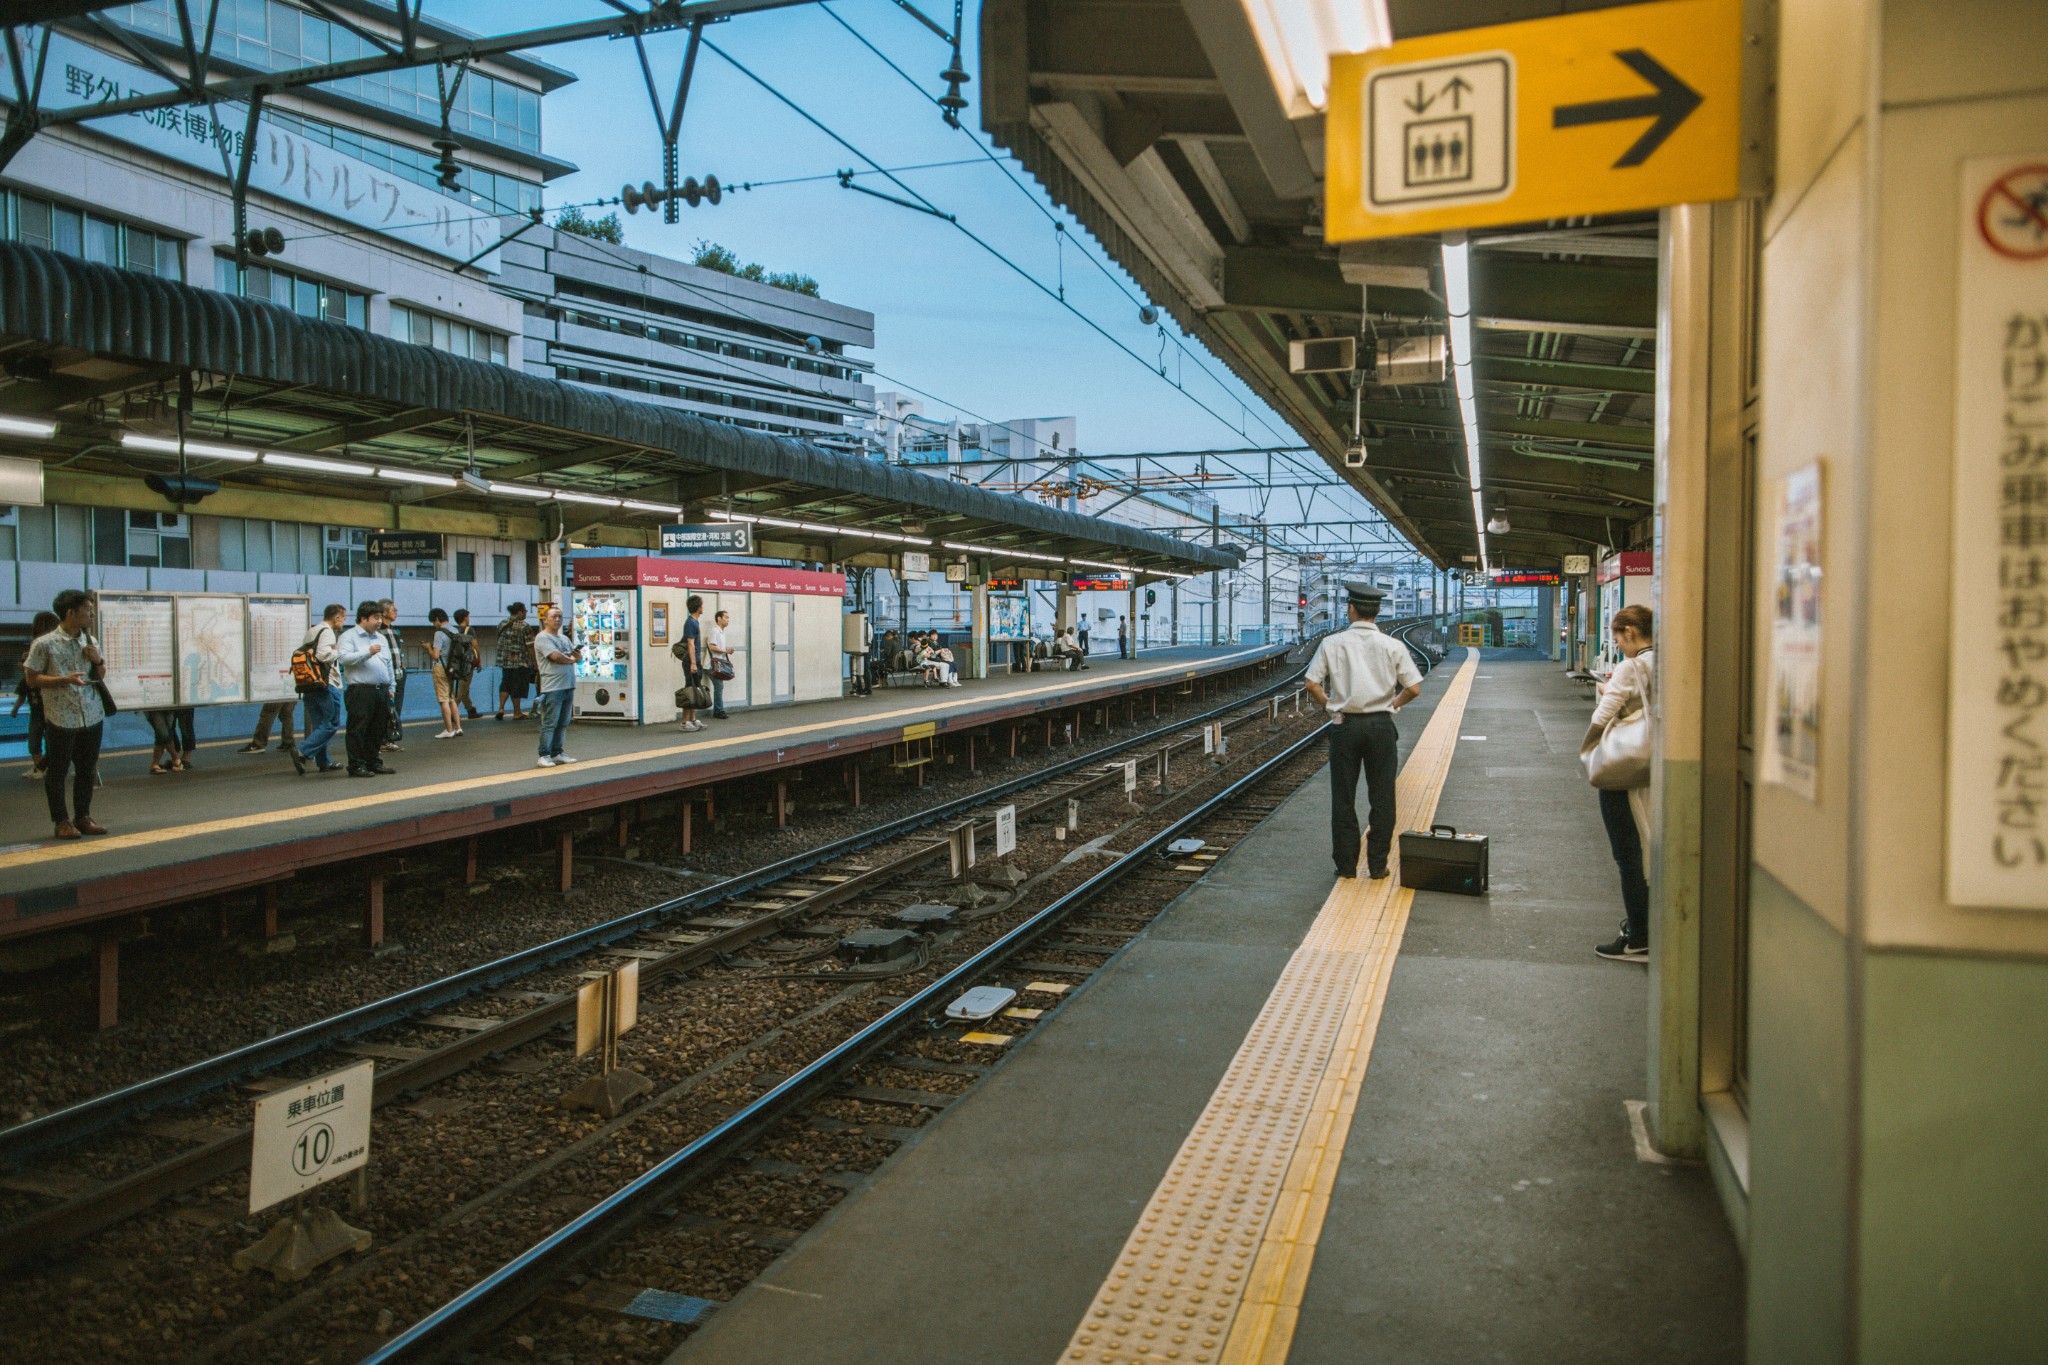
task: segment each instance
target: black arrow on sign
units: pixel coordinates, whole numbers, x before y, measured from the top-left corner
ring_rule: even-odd
[[[1616,169],[1638,166],[1649,158],[1704,100],[1702,96],[1640,48],[1615,52],[1615,57],[1650,83],[1656,93],[1620,99],[1597,101],[1556,107],[1553,111],[1553,127],[1562,128],[1654,117],[1654,121],[1614,164]]]

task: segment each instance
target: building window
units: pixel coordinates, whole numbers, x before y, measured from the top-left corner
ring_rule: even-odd
[[[449,194],[439,183],[438,155],[367,133],[279,110],[265,109],[264,120],[439,193]],[[478,208],[506,214],[523,214],[542,206],[542,187],[537,183],[470,165],[462,165],[459,190],[451,196]]]
[[[460,356],[501,365],[507,363],[507,339],[504,335],[463,322],[395,303],[391,308],[391,334],[398,340],[426,346]]]
[[[492,559],[493,582],[499,584],[508,584],[512,582],[510,556],[505,554],[493,554]]]
[[[275,267],[250,264],[243,273],[244,287],[241,291],[245,297],[267,301],[306,317],[361,327],[367,326],[367,294],[320,281]],[[236,263],[231,257],[216,257],[216,288],[225,293],[236,293]]]
[[[370,564],[367,552],[367,530],[360,528],[326,526],[323,533],[324,559],[324,573],[330,576],[366,577],[370,575]]]
[[[459,582],[475,582],[476,557],[473,551],[455,551],[455,579]]]
[[[0,231],[6,238],[102,264],[180,280],[184,277],[184,240],[30,194],[0,190]]]
[[[216,56],[268,71],[386,54],[350,29],[276,0],[236,0],[224,8],[212,50]],[[481,138],[536,153],[540,152],[540,92],[473,70],[463,80],[449,117],[453,128]],[[440,94],[435,67],[425,65],[329,82],[314,88],[361,100],[434,127],[440,123]],[[168,0],[144,0],[109,13],[116,22],[178,44],[182,29]]]
[[[117,529],[123,540],[118,548],[96,543],[94,558],[98,562],[124,563],[129,566],[176,568],[189,568],[191,564],[190,524],[187,515],[144,511],[131,511],[126,514],[126,525]],[[95,541],[109,537],[108,532],[117,530],[105,519],[95,515],[94,523]]]

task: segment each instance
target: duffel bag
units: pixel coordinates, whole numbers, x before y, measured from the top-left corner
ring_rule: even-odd
[[[704,685],[686,686],[675,690],[675,705],[680,709],[697,709],[708,708],[712,702],[711,689]]]

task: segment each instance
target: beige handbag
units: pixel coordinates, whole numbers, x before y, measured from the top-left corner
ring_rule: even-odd
[[[1650,783],[1651,730],[1648,709],[1638,700],[1599,731],[1589,729],[1580,755],[1589,783],[1598,790],[1623,790],[1648,787]]]

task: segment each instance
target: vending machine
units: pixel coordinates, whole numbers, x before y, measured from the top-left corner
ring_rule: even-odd
[[[641,718],[641,675],[635,629],[640,593],[633,587],[578,588],[571,591],[571,631],[573,641],[583,648],[576,669],[574,715],[581,719],[610,719],[637,723]]]

